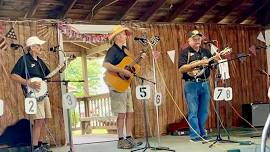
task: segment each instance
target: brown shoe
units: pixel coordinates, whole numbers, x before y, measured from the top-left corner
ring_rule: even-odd
[[[121,139],[123,140],[118,140],[118,146],[117,144],[118,149],[131,149],[133,146],[125,139]]]

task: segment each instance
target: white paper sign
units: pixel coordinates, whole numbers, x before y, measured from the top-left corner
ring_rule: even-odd
[[[230,87],[226,87],[224,91],[225,93],[225,101],[231,101],[233,96],[232,92],[232,88]]]
[[[37,100],[34,98],[25,98],[25,110],[26,114],[36,114],[37,112]]]
[[[161,93],[157,93],[156,91],[155,96],[154,102],[155,106],[160,106],[161,105],[161,101],[162,101],[161,98],[162,100],[162,96]]]
[[[228,101],[232,100],[233,95],[232,94],[232,88],[230,87],[225,87],[227,88],[223,87],[216,87],[214,91],[214,100],[217,101],[221,101],[223,100]]]
[[[140,100],[145,99],[149,99],[151,94],[150,86],[148,85],[138,85],[136,88],[136,98]]]
[[[228,64],[227,59],[225,59],[217,61],[219,62],[218,67],[221,75],[221,79],[226,80],[224,79],[229,79],[230,77],[229,72],[229,68]]]
[[[214,91],[214,100],[216,101],[220,101],[224,100],[225,97],[223,96],[226,95],[222,92],[224,92],[224,87],[216,87]]]
[[[2,99],[0,99],[0,115],[1,117],[4,113],[4,103]]]
[[[72,92],[68,92],[70,93],[65,93],[63,96],[64,107],[67,109],[71,109],[76,107],[77,103],[77,99],[76,98],[73,94]]]
[[[169,56],[169,57],[174,64],[175,56],[175,50],[170,50],[172,51],[167,51],[167,53]]]

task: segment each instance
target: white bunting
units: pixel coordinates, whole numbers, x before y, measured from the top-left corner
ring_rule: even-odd
[[[0,115],[1,117],[4,113],[4,103],[2,99],[0,99]]]
[[[217,52],[218,48],[214,45],[211,43],[210,42],[210,46],[211,54],[215,54]]]
[[[167,51],[167,53],[169,56],[169,57],[174,64],[175,56],[175,50],[170,50],[172,51]]]
[[[257,39],[265,43],[266,42],[264,37],[262,33],[261,31],[257,37]]]

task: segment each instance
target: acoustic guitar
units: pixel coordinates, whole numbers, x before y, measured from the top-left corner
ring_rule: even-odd
[[[200,66],[198,67],[197,67],[192,70],[186,73],[190,76],[196,78],[204,74],[205,70],[206,70],[207,66]],[[231,53],[232,49],[228,47],[227,47],[219,53],[221,54],[219,55],[225,55]],[[213,60],[214,58],[214,56],[210,58],[209,57],[208,62],[209,62]],[[199,62],[199,60],[197,60],[190,63],[191,64],[192,64],[196,62]]]
[[[161,39],[157,36],[155,36],[148,42],[147,42],[149,45],[143,49],[143,51],[133,60],[129,55],[123,58],[123,60],[117,65],[116,66],[122,69],[124,69],[128,70],[133,74],[134,74],[133,76],[129,77],[122,76],[121,74],[113,72],[108,71],[108,69],[105,73],[105,75],[104,79],[106,83],[116,91],[119,92],[124,92],[129,86],[135,74],[136,75],[140,70],[140,66],[137,64],[141,61],[142,57],[141,56],[142,54],[147,52],[149,47],[152,49],[152,47],[156,45],[160,40]]]

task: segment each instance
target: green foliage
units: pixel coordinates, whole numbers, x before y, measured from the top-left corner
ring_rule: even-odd
[[[89,89],[96,90],[99,86],[101,83],[100,79],[102,76],[102,66],[103,58],[98,58],[100,59],[91,60],[87,60],[88,77],[89,85]],[[66,80],[83,80],[83,75],[82,66],[81,57],[78,57],[70,63],[68,67],[65,71],[65,74]],[[83,83],[81,82],[70,82],[71,85],[76,87],[77,88],[77,92],[75,94],[76,97],[84,96],[83,85]],[[90,93],[91,95],[91,92]]]
[[[77,126],[79,122],[79,112],[75,111],[76,110],[72,110],[70,111],[71,119],[72,128],[77,128]]]

